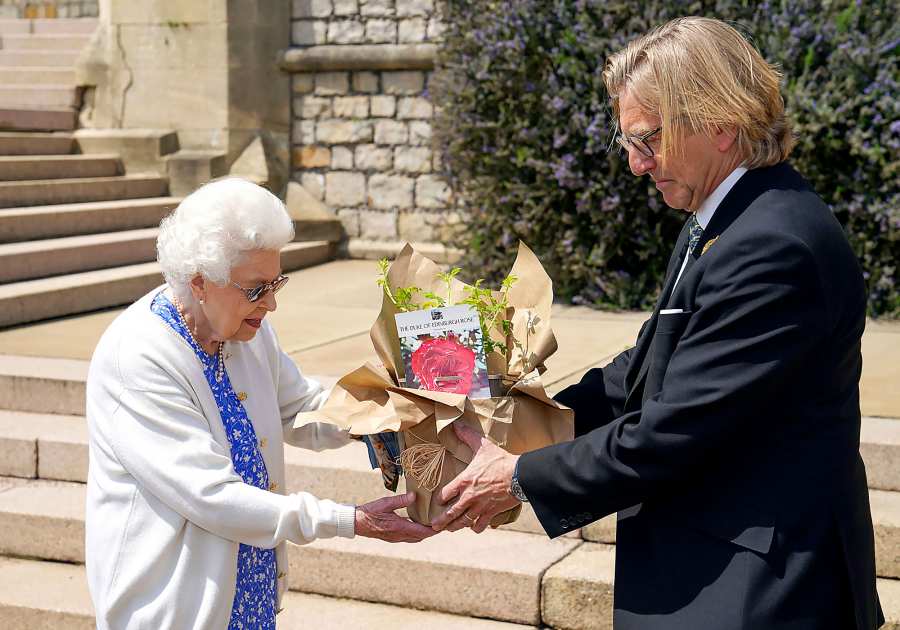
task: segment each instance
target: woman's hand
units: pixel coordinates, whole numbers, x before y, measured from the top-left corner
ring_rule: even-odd
[[[395,511],[410,505],[415,502],[415,495],[412,491],[404,495],[388,496],[357,507],[355,515],[355,535],[379,539],[389,542],[418,542],[435,534],[434,529],[419,524],[395,514]]]

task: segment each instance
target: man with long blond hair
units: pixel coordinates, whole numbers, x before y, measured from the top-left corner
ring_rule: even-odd
[[[660,299],[633,347],[556,396],[575,410],[576,439],[515,458],[465,428],[456,431],[477,453],[467,470],[443,490],[444,501],[456,500],[436,528],[484,530],[493,514],[528,500],[549,536],[558,536],[618,511],[614,620],[616,630],[841,630],[878,628],[884,621],[875,587],[874,544],[865,470],[859,454],[861,346],[866,301],[862,273],[841,228],[826,205],[787,162],[794,140],[779,91],[780,75],[738,31],[719,20],[691,17],[676,19],[639,38],[608,59],[604,76],[618,128],[617,137],[634,175],[651,177],[667,205],[689,215],[673,251]]]

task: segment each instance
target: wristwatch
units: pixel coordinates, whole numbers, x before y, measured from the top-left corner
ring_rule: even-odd
[[[529,501],[520,484],[518,476],[518,468],[519,462],[517,460],[509,488],[509,493],[516,499],[521,502],[526,503]]]

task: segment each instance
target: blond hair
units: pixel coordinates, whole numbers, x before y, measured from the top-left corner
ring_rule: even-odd
[[[779,89],[780,73],[733,27],[719,20],[700,17],[685,17],[673,20],[628,44],[625,48],[609,57],[603,75],[616,119],[619,119],[619,97],[626,88],[645,112],[660,116],[663,131],[660,152],[664,155],[681,152],[681,138],[690,133],[714,134],[718,128],[735,128],[737,149],[749,169],[772,165],[787,159],[793,147],[794,140]]]

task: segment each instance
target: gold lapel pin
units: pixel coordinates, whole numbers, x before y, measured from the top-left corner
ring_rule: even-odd
[[[718,238],[718,236],[709,240],[703,247],[701,252],[701,256],[707,252],[711,246],[715,243]]]

